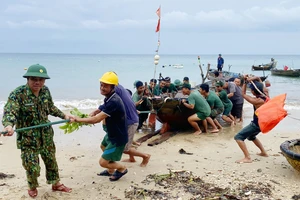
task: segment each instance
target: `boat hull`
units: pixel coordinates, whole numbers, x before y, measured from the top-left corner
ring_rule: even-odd
[[[163,123],[167,123],[170,125],[171,129],[183,130],[184,129],[190,129],[192,128],[189,123],[187,119],[187,118],[192,115],[196,113],[193,109],[189,109],[184,106],[181,102],[181,98],[165,98],[167,99],[160,98],[156,98],[152,100],[153,107],[156,111],[157,112],[157,116],[156,117],[159,122]]]
[[[281,76],[294,77],[298,77],[300,76],[300,72],[299,68],[298,70],[283,70],[273,69],[272,71],[271,69],[271,73],[272,75]]]
[[[271,70],[272,69],[272,65],[263,65],[265,66],[261,65],[255,66],[253,64],[252,69],[252,70],[257,71],[267,70]]]

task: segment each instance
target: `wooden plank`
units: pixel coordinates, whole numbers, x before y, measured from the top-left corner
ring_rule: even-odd
[[[148,143],[148,146],[152,146],[160,144],[165,141],[169,139],[169,138],[173,136],[178,132],[168,132],[164,133],[158,138]]]
[[[161,129],[160,129],[156,131],[148,134],[142,137],[137,140],[136,141],[136,142],[141,143],[146,141],[156,135],[159,134]]]

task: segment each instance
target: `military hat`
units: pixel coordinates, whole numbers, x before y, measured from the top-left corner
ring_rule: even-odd
[[[50,79],[50,77],[48,76],[46,68],[44,66],[37,64],[33,64],[35,65],[31,65],[27,70],[27,71],[23,76],[24,78],[33,77],[38,77],[48,79]]]

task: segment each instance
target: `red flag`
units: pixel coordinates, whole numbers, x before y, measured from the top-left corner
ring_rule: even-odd
[[[160,19],[158,19],[158,23],[156,28],[156,32],[159,32],[160,30]]]
[[[160,7],[159,7],[156,12],[156,13],[160,19],[161,14],[160,16]]]

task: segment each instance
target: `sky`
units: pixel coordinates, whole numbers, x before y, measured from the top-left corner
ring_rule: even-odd
[[[288,55],[300,55],[300,0],[253,0],[249,1],[229,0],[108,0],[0,0],[0,53],[72,53],[95,54],[153,54],[157,47],[158,35],[155,31],[158,18],[156,11],[161,5],[161,21],[159,53],[164,54],[262,54],[268,55],[279,54]]]

